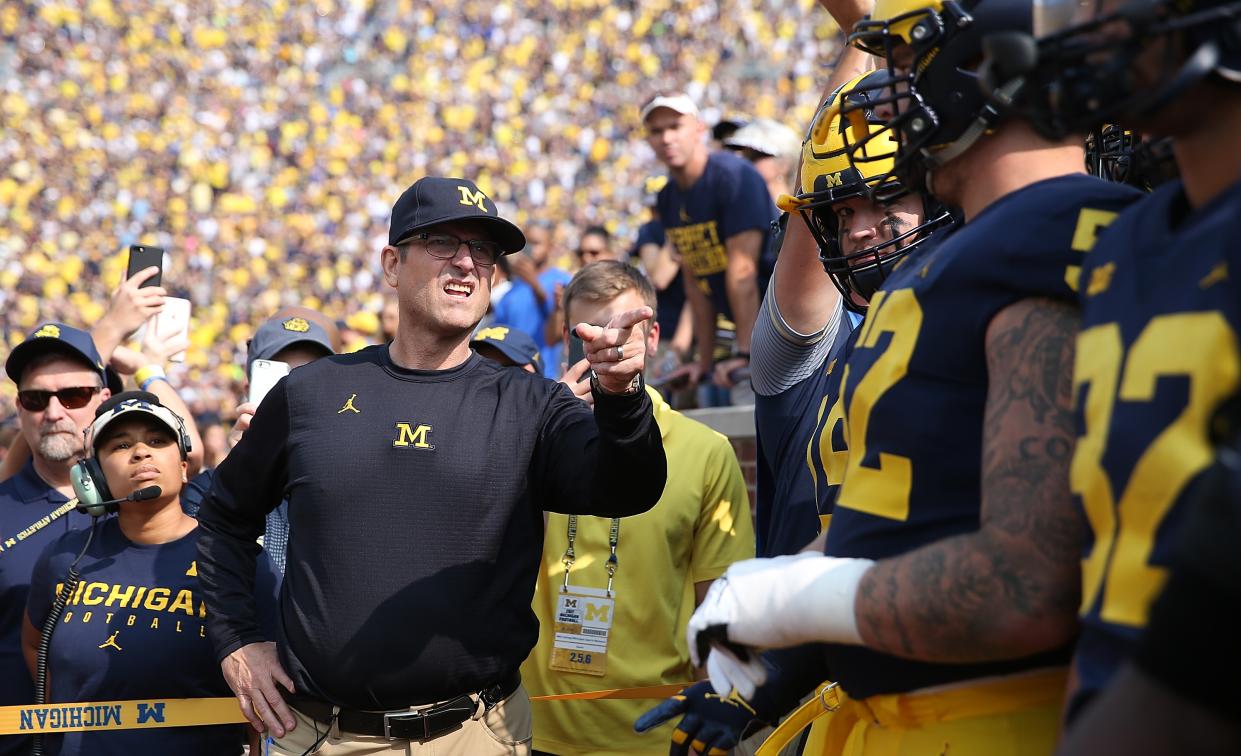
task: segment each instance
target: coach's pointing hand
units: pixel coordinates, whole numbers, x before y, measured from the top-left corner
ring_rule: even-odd
[[[586,323],[577,324],[574,329],[584,342],[585,355],[596,375],[601,388],[608,393],[624,393],[629,390],[633,381],[644,369],[645,365],[647,329],[639,326],[654,316],[651,307],[642,307],[618,314],[604,326],[597,326]]]

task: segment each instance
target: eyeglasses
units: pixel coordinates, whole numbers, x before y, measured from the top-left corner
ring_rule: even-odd
[[[18,391],[18,402],[26,410],[32,412],[38,412],[46,410],[53,395],[67,409],[80,409],[86,406],[91,400],[93,396],[101,391],[101,387],[69,387],[54,391],[31,389]]]
[[[504,251],[499,243],[489,240],[464,240],[452,235],[421,233],[411,238],[422,241],[427,252],[433,257],[440,259],[452,259],[463,244],[469,247],[470,256],[476,265],[485,266],[493,266]]]

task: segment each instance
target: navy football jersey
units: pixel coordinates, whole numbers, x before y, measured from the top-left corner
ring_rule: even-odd
[[[900,555],[930,543],[978,530],[980,517],[982,440],[988,385],[985,332],[994,316],[1010,305],[1032,297],[1074,302],[1079,268],[1097,233],[1118,211],[1141,196],[1136,190],[1079,174],[1044,180],[1001,198],[927,254],[905,259],[872,300],[868,315],[842,377],[848,460],[827,540],[828,555],[880,559]],[[1067,648],[1013,661],[966,665],[921,663],[853,646],[831,646],[827,656],[834,676],[852,697],[903,692],[968,679],[1066,663],[1070,654]]]
[[[730,321],[734,319],[725,285],[725,274],[727,267],[726,239],[748,230],[759,230],[764,235],[759,247],[760,256],[766,247],[771,224],[779,214],[761,176],[751,163],[729,152],[712,152],[709,157],[704,173],[689,188],[682,190],[671,180],[657,196],[657,211],[667,237],[697,280],[698,285],[713,303],[717,313]]]
[[[757,557],[769,557],[795,553],[810,543],[821,529],[822,517],[831,513],[834,489],[828,486],[825,476],[811,457],[811,447],[817,446],[818,426],[839,393],[840,377],[847,354],[859,330],[848,312],[842,314],[834,342],[815,371],[789,388],[772,396],[756,393],[754,397],[757,445],[755,527]]]
[[[1221,402],[1237,390],[1241,365],[1237,340],[1241,325],[1241,290],[1234,276],[1241,272],[1236,240],[1241,227],[1241,183],[1196,212],[1189,213],[1180,182],[1173,182],[1121,215],[1087,257],[1081,280],[1083,322],[1077,345],[1074,378],[1078,438],[1071,469],[1071,487],[1090,527],[1083,555],[1082,632],[1075,661],[1080,686],[1071,703],[1073,712],[1106,684],[1135,647],[1151,606],[1167,578],[1174,540],[1203,471],[1213,462],[1215,454],[1210,435],[1212,418]]]

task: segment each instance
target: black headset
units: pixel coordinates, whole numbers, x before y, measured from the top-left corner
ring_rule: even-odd
[[[71,484],[78,501],[76,508],[78,512],[96,517],[117,512],[119,507],[108,486],[106,478],[94,452],[95,440],[92,435],[87,450],[87,455],[73,466],[70,471]],[[96,420],[123,403],[137,400],[166,409],[175,419],[177,440],[182,460],[186,460],[192,447],[185,421],[176,413],[162,404],[154,393],[140,391],[130,391],[120,393],[103,402],[96,412]]]

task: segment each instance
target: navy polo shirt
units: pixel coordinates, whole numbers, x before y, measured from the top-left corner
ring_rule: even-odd
[[[21,652],[21,632],[33,568],[44,547],[68,531],[89,526],[92,519],[71,509],[52,520],[52,515],[70,500],[50,486],[36,473],[32,461],[28,461],[19,473],[0,484],[0,706],[30,704],[34,702],[33,684]],[[28,753],[30,739],[22,736],[0,736],[0,756]]]

